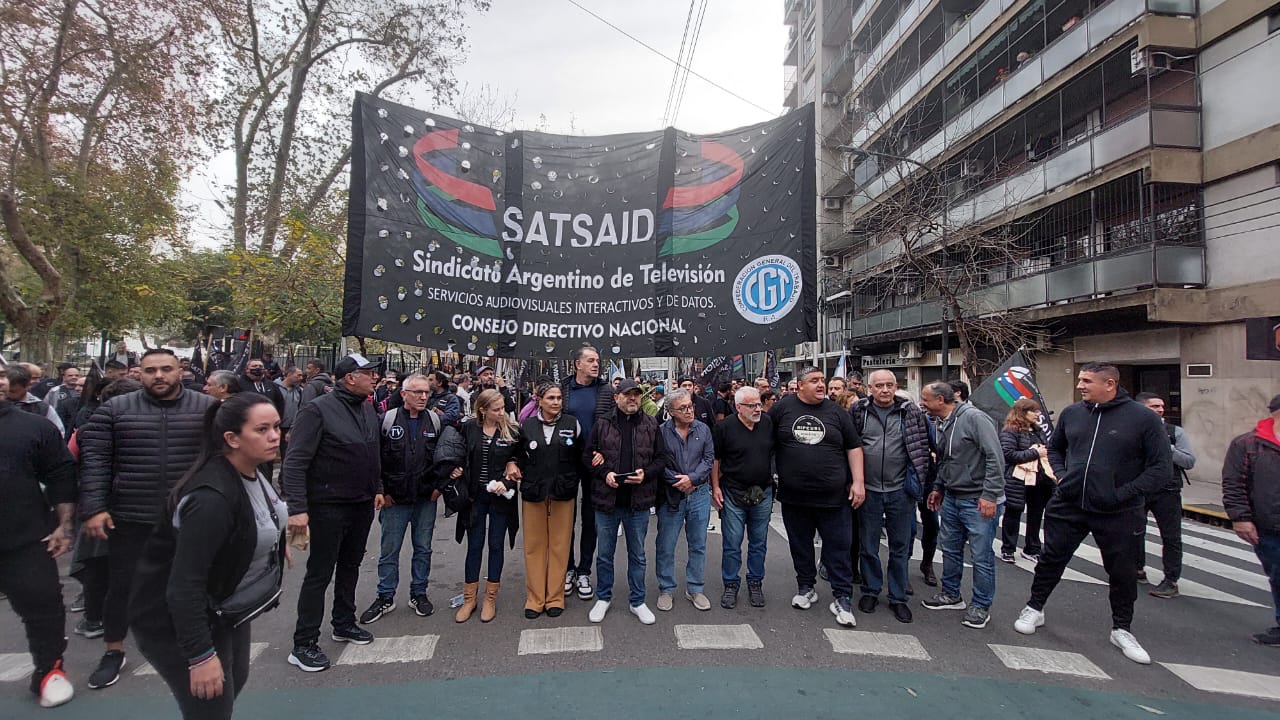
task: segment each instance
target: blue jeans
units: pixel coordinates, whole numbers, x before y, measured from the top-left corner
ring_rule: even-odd
[[[1259,531],[1258,535],[1259,543],[1255,547],[1255,551],[1269,580],[1275,614],[1276,626],[1280,628],[1280,534],[1270,534]]]
[[[915,515],[915,503],[902,489],[890,492],[867,491],[865,503],[855,512],[861,512],[861,547],[860,564],[863,580],[861,591],[863,595],[878,596],[884,585],[884,570],[880,561],[880,539],[882,526],[887,535],[889,544],[888,573],[888,599],[891,604],[905,604],[907,600],[908,570],[911,551],[912,525]]]
[[[486,541],[488,546],[488,573],[485,579],[490,582],[500,582],[505,558],[505,544],[508,521],[505,506],[492,500],[492,493],[481,491],[471,507],[471,523],[467,529],[467,551],[464,570],[465,582],[472,583],[478,582]]]
[[[764,580],[768,533],[773,503],[773,488],[766,488],[764,500],[754,507],[741,507],[733,503],[729,493],[723,492],[724,506],[720,513],[722,528],[722,578],[725,586],[738,586],[740,582],[740,570],[742,562],[741,546],[745,532],[748,544],[747,563],[747,583],[760,583]]]
[[[412,548],[410,596],[427,593],[431,562],[433,533],[437,514],[437,501],[421,500],[412,504],[394,505],[381,509],[379,516],[381,534],[377,592],[379,596],[394,596],[399,581],[399,558],[406,530],[412,526],[411,542]]]
[[[656,573],[660,593],[672,593],[677,587],[675,576],[675,551],[681,529],[685,532],[688,548],[688,560],[686,566],[686,584],[689,594],[703,592],[705,583],[706,541],[711,509],[710,484],[704,484],[683,498],[675,508],[662,501],[657,508]]]
[[[993,544],[1003,505],[998,505],[995,515],[990,519],[983,518],[978,510],[978,498],[957,499],[947,493],[943,500],[940,522],[940,541],[944,559],[942,590],[949,595],[959,597],[964,561],[964,546],[967,540],[970,547],[973,566],[973,590],[972,605],[982,609],[989,609],[993,603],[996,587],[995,557]]]
[[[629,589],[629,602],[632,607],[644,604],[646,595],[645,581],[646,574],[645,540],[649,523],[648,510],[633,510],[628,508],[594,512],[597,532],[597,576],[596,595],[599,600],[611,601],[614,581],[614,563],[618,526],[622,526],[627,548],[627,577]]]

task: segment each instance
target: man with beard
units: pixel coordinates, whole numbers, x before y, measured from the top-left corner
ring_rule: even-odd
[[[108,560],[108,587],[104,607],[105,653],[97,669],[89,676],[90,689],[106,688],[117,681],[125,664],[124,640],[127,633],[127,607],[136,563],[159,515],[158,510],[173,487],[194,462],[201,447],[205,412],[218,401],[208,396],[187,390],[180,383],[181,372],[178,359],[170,349],[148,349],[140,361],[144,390],[112,398],[98,408],[78,434],[81,451],[81,478],[79,509],[83,532],[91,537],[110,540]]]

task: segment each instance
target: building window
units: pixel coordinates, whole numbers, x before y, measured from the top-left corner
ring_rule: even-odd
[[[1268,34],[1273,34],[1280,30],[1280,12],[1272,13],[1268,18]]]

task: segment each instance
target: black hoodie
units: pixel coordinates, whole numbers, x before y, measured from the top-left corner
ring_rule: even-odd
[[[1078,402],[1063,409],[1048,445],[1049,460],[1060,481],[1057,490],[1058,500],[1091,512],[1116,513],[1141,508],[1144,495],[1156,494],[1168,480],[1172,465],[1170,445],[1160,417],[1132,399],[1122,388],[1113,400],[1103,403]]]

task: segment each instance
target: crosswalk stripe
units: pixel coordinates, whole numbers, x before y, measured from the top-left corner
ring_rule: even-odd
[[[1169,663],[1159,663],[1188,684],[1197,689],[1208,692],[1246,696],[1280,701],[1280,676],[1217,668]]]
[[[676,624],[674,630],[678,647],[687,650],[761,649],[765,646],[749,624],[729,625],[704,625]]]
[[[26,653],[5,653],[0,655],[0,682],[16,682],[29,676],[34,670],[30,655]]]
[[[841,654],[871,655],[928,661],[932,658],[914,635],[854,631],[841,629],[825,628],[824,633],[831,645],[833,652]]]
[[[1252,549],[1245,549],[1229,546],[1184,533],[1182,539],[1184,547],[1194,547],[1198,549],[1205,550],[1221,555],[1253,563],[1257,563],[1258,559]]]
[[[1080,653],[1057,651],[1029,647],[989,644],[988,646],[1002,663],[1011,670],[1033,670],[1048,674],[1062,674],[1108,680],[1112,679],[1102,669]]]
[[[256,642],[250,644],[249,655],[249,659],[250,665],[270,644],[266,642]],[[143,662],[133,673],[134,676],[139,676],[156,675],[158,674],[152,665],[148,662]]]
[[[378,638],[368,645],[351,645],[344,650],[337,664],[341,665],[364,664],[384,664],[426,661],[432,659],[439,640],[439,635],[425,635],[384,638]]]
[[[600,628],[595,626],[588,627],[567,627],[543,629],[528,629],[521,632],[518,648],[518,655],[533,655],[572,652],[595,652],[603,650],[603,636]]]
[[[785,540],[789,540],[789,538],[783,522],[781,518],[776,516],[770,518],[769,526]]]
[[[1260,574],[1248,571],[1198,555],[1193,555],[1194,563],[1189,563],[1184,560],[1184,566],[1189,566],[1210,574],[1261,590],[1270,591],[1269,580]],[[1161,543],[1149,541],[1144,544],[1148,553],[1159,556],[1162,550]],[[1182,581],[1178,582],[1181,590]]]
[[[1191,533],[1203,536],[1245,548],[1251,548],[1249,544],[1241,539],[1231,530],[1184,520],[1182,526],[1184,534]],[[1155,526],[1154,520],[1149,519],[1147,524]]]
[[[1181,595],[1225,602],[1261,608],[1259,604],[1202,584],[1182,578],[1178,580],[1179,591]],[[1095,547],[1087,544],[1081,544],[1075,553],[1075,557],[1081,559],[1098,566],[1103,565],[1100,551]],[[1153,570],[1149,570],[1148,575],[1151,580],[1158,582],[1155,576],[1159,573]],[[1200,567],[1198,555],[1196,567]]]

